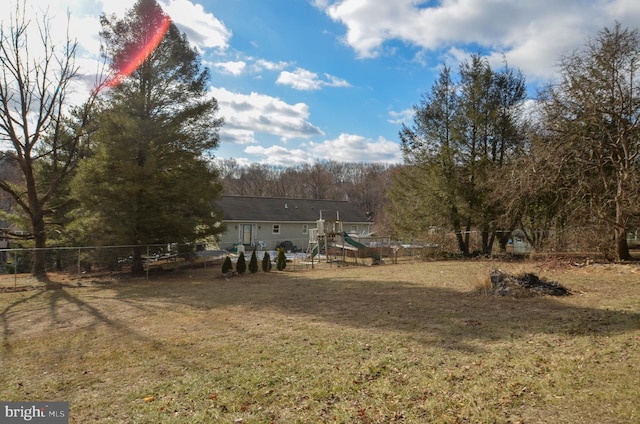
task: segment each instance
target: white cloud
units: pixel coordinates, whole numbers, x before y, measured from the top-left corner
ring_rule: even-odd
[[[288,149],[283,146],[279,146],[274,146],[267,147],[259,146],[248,146],[244,151],[248,154],[265,157],[258,162],[260,163],[279,166],[293,166],[314,162],[309,157],[308,153],[301,149]]]
[[[390,117],[387,121],[390,123],[395,125],[408,124],[412,121],[415,113],[413,109],[406,109],[398,112],[394,111],[389,111],[389,115]]]
[[[213,14],[205,11],[202,5],[186,0],[165,0],[160,2],[164,10],[181,30],[185,32],[190,42],[196,45],[201,51],[210,48],[224,50],[228,48],[232,32]]]
[[[26,4],[27,17],[31,19],[29,29],[29,40],[39,40],[38,27],[45,12],[49,20],[53,41],[58,47],[62,48],[67,36],[67,25],[69,38],[78,42],[79,48],[76,61],[83,79],[75,88],[78,92],[73,94],[87,96],[92,84],[84,93],[80,93],[85,85],[95,82],[95,76],[101,66],[100,40],[99,33],[101,27],[99,18],[101,14],[114,15],[121,19],[133,5],[132,0],[70,0],[62,1],[40,0],[29,0]],[[220,50],[226,50],[232,34],[214,15],[205,11],[201,5],[188,0],[158,0],[161,6],[181,31],[185,32],[190,42],[200,50],[213,48]],[[11,7],[0,8],[0,20],[4,26],[11,24],[10,15],[15,15],[14,0]],[[29,52],[32,59],[36,59],[41,53],[42,43],[30,43]],[[226,69],[229,72],[238,72],[240,65],[230,62]],[[15,0],[21,5],[23,0]]]
[[[373,162],[396,163],[402,162],[402,156],[400,147],[397,142],[390,141],[382,137],[375,140],[366,138],[359,135],[348,134],[342,133],[338,138],[331,140],[326,140],[320,143],[311,142],[307,144],[310,157],[316,159],[320,158],[348,162]]]
[[[230,60],[225,62],[205,61],[204,63],[209,67],[219,69],[221,73],[237,76],[249,73],[253,75],[257,75],[257,78],[261,78],[260,74],[265,71],[274,72],[281,71],[287,67],[291,66],[291,62],[280,61],[278,62],[274,62],[263,59],[257,59],[253,57],[237,53],[238,60]]]
[[[307,105],[303,103],[289,104],[278,98],[253,92],[249,94],[244,94],[232,92],[224,88],[213,88],[209,91],[218,101],[220,109],[220,116],[225,117],[225,123],[220,134],[223,142],[247,143],[255,141],[255,133],[259,132],[279,137],[283,141],[299,138],[306,139],[314,136],[323,134],[321,130],[309,122],[309,110]]]
[[[326,81],[322,82],[322,85],[332,87],[350,87],[350,84],[345,80],[326,73],[323,75],[325,75]]]
[[[297,68],[294,72],[284,71],[281,72],[276,82],[277,84],[286,85],[298,90],[307,90],[305,91],[317,90],[321,88],[321,83],[316,73],[301,68]]]
[[[220,69],[224,73],[230,74],[236,76],[238,76],[242,74],[246,67],[246,63],[242,61],[228,61],[230,62],[215,63],[213,66]]]
[[[286,85],[298,90],[309,91],[318,90],[324,87],[349,87],[350,85],[347,81],[325,73],[325,80],[319,78],[318,74],[302,68],[296,68],[294,72],[284,71],[281,72],[276,82],[277,84]]]
[[[226,124],[220,129],[220,133],[222,141],[227,143],[240,144],[251,144],[256,143],[255,135],[254,131],[250,129],[238,128],[232,128]]]
[[[293,166],[307,163],[311,164],[321,159],[342,162],[371,162],[395,164],[402,162],[402,155],[399,145],[382,137],[374,140],[357,135],[343,133],[336,139],[319,142],[312,142],[304,143],[294,147],[289,147],[281,145],[274,145],[267,147],[256,145],[247,146],[243,151],[257,159],[251,160],[258,163],[283,166]]]
[[[100,29],[99,16],[104,13],[108,15],[114,14],[119,18],[123,18],[132,6],[134,2],[130,0],[95,0],[91,1],[81,0],[54,1],[48,0],[28,0],[28,8],[38,12],[48,10],[51,17],[53,16],[52,27],[58,29],[58,34],[62,37],[66,36],[65,32],[59,30],[66,27],[67,12],[71,12],[71,37],[76,37],[85,50],[98,56],[100,52],[100,42],[98,33]],[[205,49],[217,49],[223,51],[228,48],[232,33],[215,15],[204,10],[202,5],[190,0],[158,0],[159,4],[181,31],[185,32],[190,42],[201,51]],[[0,11],[0,17],[4,18],[15,9],[10,7]]]
[[[312,0],[311,3],[313,6],[319,9],[323,10],[329,6],[330,2],[330,0]]]
[[[487,51],[489,57],[498,59],[504,54],[511,65],[523,69],[527,75],[537,78],[548,78],[555,73],[554,64],[563,52],[582,46],[587,37],[618,20],[625,26],[640,27],[640,2],[633,0],[608,0],[589,2],[580,1],[532,0],[508,1],[500,0],[444,0],[436,2],[418,2],[414,0],[398,0],[391,2],[372,0],[341,0],[332,2],[317,0],[313,3],[335,21],[345,25],[344,43],[353,48],[360,57],[369,58],[377,56],[384,52],[386,41],[398,40],[421,49],[443,52],[459,45],[464,50],[476,52],[479,46]]]
[[[259,71],[263,69],[270,71],[279,71],[284,69],[290,65],[290,63],[283,61],[277,62],[273,62],[262,59],[257,59],[254,64],[254,67]]]

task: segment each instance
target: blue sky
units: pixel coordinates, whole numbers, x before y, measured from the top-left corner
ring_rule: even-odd
[[[557,70],[555,66],[561,54],[583,46],[587,38],[618,21],[625,27],[640,28],[640,3],[636,0],[446,0],[439,1],[391,0],[158,0],[160,5],[201,53],[204,64],[211,69],[212,81],[210,93],[217,98],[226,123],[221,132],[221,145],[214,153],[219,158],[233,158],[241,164],[257,163],[291,166],[322,160],[401,163],[398,135],[401,123],[412,120],[412,107],[431,86],[443,62],[455,68],[472,53],[482,53],[497,68],[505,57],[510,65],[522,69],[534,96],[536,86],[553,79]],[[29,10],[49,9],[53,27],[61,34],[66,27],[66,9],[71,13],[71,34],[80,44],[78,63],[86,75],[95,71],[100,46],[98,17],[102,11],[122,16],[134,1],[108,0],[27,0]],[[0,17],[6,23],[9,8],[3,8]]]

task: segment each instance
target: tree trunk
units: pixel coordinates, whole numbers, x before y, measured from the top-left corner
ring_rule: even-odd
[[[629,249],[626,237],[626,233],[622,230],[622,235],[618,235],[618,231],[616,231],[616,255],[619,261],[625,261],[632,260]]]
[[[134,248],[132,262],[132,273],[135,274],[143,274],[144,272],[144,265],[142,259],[142,251],[143,247],[141,246],[135,246]]]
[[[459,250],[465,257],[469,256],[469,226],[467,226],[467,230],[464,236],[461,226],[461,221],[459,216],[458,211],[456,206],[452,204],[449,210],[449,217],[456,235],[456,239],[458,246]]]
[[[32,276],[39,280],[46,280],[46,252],[45,250],[47,237],[46,236],[45,225],[44,218],[36,216],[32,219],[32,223],[35,245],[35,249],[33,253]]]
[[[614,231],[615,241],[615,249],[616,259],[619,261],[627,261],[632,259],[629,249],[626,237],[626,226],[623,221],[622,217],[617,214],[616,219],[616,223]]]
[[[456,238],[459,250],[464,256],[468,256],[468,245],[465,244],[465,241],[463,237],[461,229],[457,229],[455,233],[456,234]]]
[[[630,254],[626,236],[627,227],[626,218],[623,210],[622,199],[624,191],[623,190],[623,178],[619,178],[617,186],[617,190],[615,198],[616,212],[614,232],[615,238],[615,249],[616,259],[619,261],[625,261],[633,259]]]
[[[495,237],[495,233],[490,231],[484,228],[481,232],[482,244],[482,248],[483,254],[487,255],[491,255],[493,244]]]
[[[501,231],[497,237],[498,239],[500,253],[505,253],[510,237],[510,233],[505,231]]]

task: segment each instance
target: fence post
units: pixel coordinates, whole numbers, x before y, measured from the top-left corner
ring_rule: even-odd
[[[78,251],[77,264],[78,282],[80,282],[81,274],[81,250],[79,247]]]
[[[17,291],[17,269],[18,265],[17,260],[17,254],[15,250],[14,253],[14,290]]]
[[[146,262],[147,260],[146,267],[146,279],[148,282],[149,276],[149,270],[150,266],[149,255],[149,247],[147,244],[146,257]]]

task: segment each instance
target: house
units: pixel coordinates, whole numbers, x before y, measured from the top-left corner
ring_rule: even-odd
[[[368,234],[372,223],[366,214],[360,211],[347,201],[239,196],[223,196],[214,204],[222,216],[222,222],[226,227],[225,231],[220,235],[219,244],[220,249],[233,250],[242,245],[247,249],[274,250],[281,245],[289,250],[305,250],[308,246],[310,229],[315,229],[320,218],[339,220],[344,231],[353,234]]]

